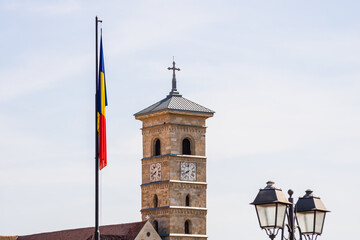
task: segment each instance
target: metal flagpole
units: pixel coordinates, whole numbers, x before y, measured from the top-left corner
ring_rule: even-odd
[[[96,82],[95,87],[96,85],[95,102],[95,227],[94,240],[100,240],[99,223],[99,174],[98,147],[99,143],[97,127],[97,112],[98,90],[98,80],[99,76],[98,67],[98,23],[103,21],[101,19],[100,21],[96,15],[95,22],[95,56],[96,54],[95,60],[96,58],[95,71],[96,76],[95,78]]]

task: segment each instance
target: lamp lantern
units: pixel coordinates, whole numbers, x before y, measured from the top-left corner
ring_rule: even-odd
[[[300,230],[301,234],[307,239],[312,239],[317,236],[322,234],[324,223],[326,213],[329,212],[325,207],[323,203],[319,197],[314,197],[311,190],[306,190],[306,194],[302,197],[300,197],[295,207],[296,217]]]
[[[268,181],[267,185],[264,189],[260,189],[255,199],[251,204],[255,206],[259,222],[260,227],[265,230],[271,239],[274,239],[280,229],[283,229],[284,225],[284,222],[286,214],[287,206],[291,204],[286,198],[284,194],[281,189],[275,187],[273,181]]]
[[[325,207],[319,197],[314,197],[311,190],[306,190],[306,194],[302,197],[301,196],[295,206],[292,196],[294,192],[290,189],[288,190],[289,198],[286,198],[282,190],[274,186],[274,182],[268,180],[267,185],[264,189],[260,189],[254,201],[250,204],[255,206],[260,228],[264,230],[271,240],[274,240],[281,229],[281,240],[294,240],[299,239],[312,240],[316,240],[318,236],[322,234],[326,212],[330,212]],[[295,236],[296,231],[299,238]]]

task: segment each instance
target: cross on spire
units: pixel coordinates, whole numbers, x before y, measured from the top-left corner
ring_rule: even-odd
[[[176,84],[176,78],[175,71],[180,71],[180,68],[176,68],[175,65],[176,64],[174,60],[173,61],[173,67],[168,67],[168,70],[173,70],[172,85],[172,89],[170,93],[170,95],[177,95],[180,93],[177,91]]]

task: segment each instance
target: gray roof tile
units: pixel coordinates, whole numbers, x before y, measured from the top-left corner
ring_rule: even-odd
[[[157,112],[165,110],[170,110],[181,111],[190,112],[205,113],[212,114],[215,112],[214,111],[202,106],[187,99],[182,97],[183,96],[179,95],[174,94],[174,95],[170,94],[165,98],[154,104],[134,114],[134,116],[139,116],[155,112]]]

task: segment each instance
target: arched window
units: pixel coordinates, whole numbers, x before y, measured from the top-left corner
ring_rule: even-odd
[[[153,222],[153,226],[157,233],[158,231],[158,221],[154,220]]]
[[[186,197],[185,202],[185,206],[190,206],[190,198],[189,193]]]
[[[185,138],[182,143],[183,150],[183,154],[186,155],[191,155],[191,144],[189,139],[187,138]]]
[[[190,234],[190,221],[188,220],[186,220],[184,226],[185,230],[185,234]]]
[[[160,146],[161,146],[160,141],[158,138],[155,142],[154,149],[154,155],[156,156],[161,155],[161,151]]]
[[[158,206],[158,198],[156,194],[155,193],[153,200],[153,204],[154,208],[157,208]]]

